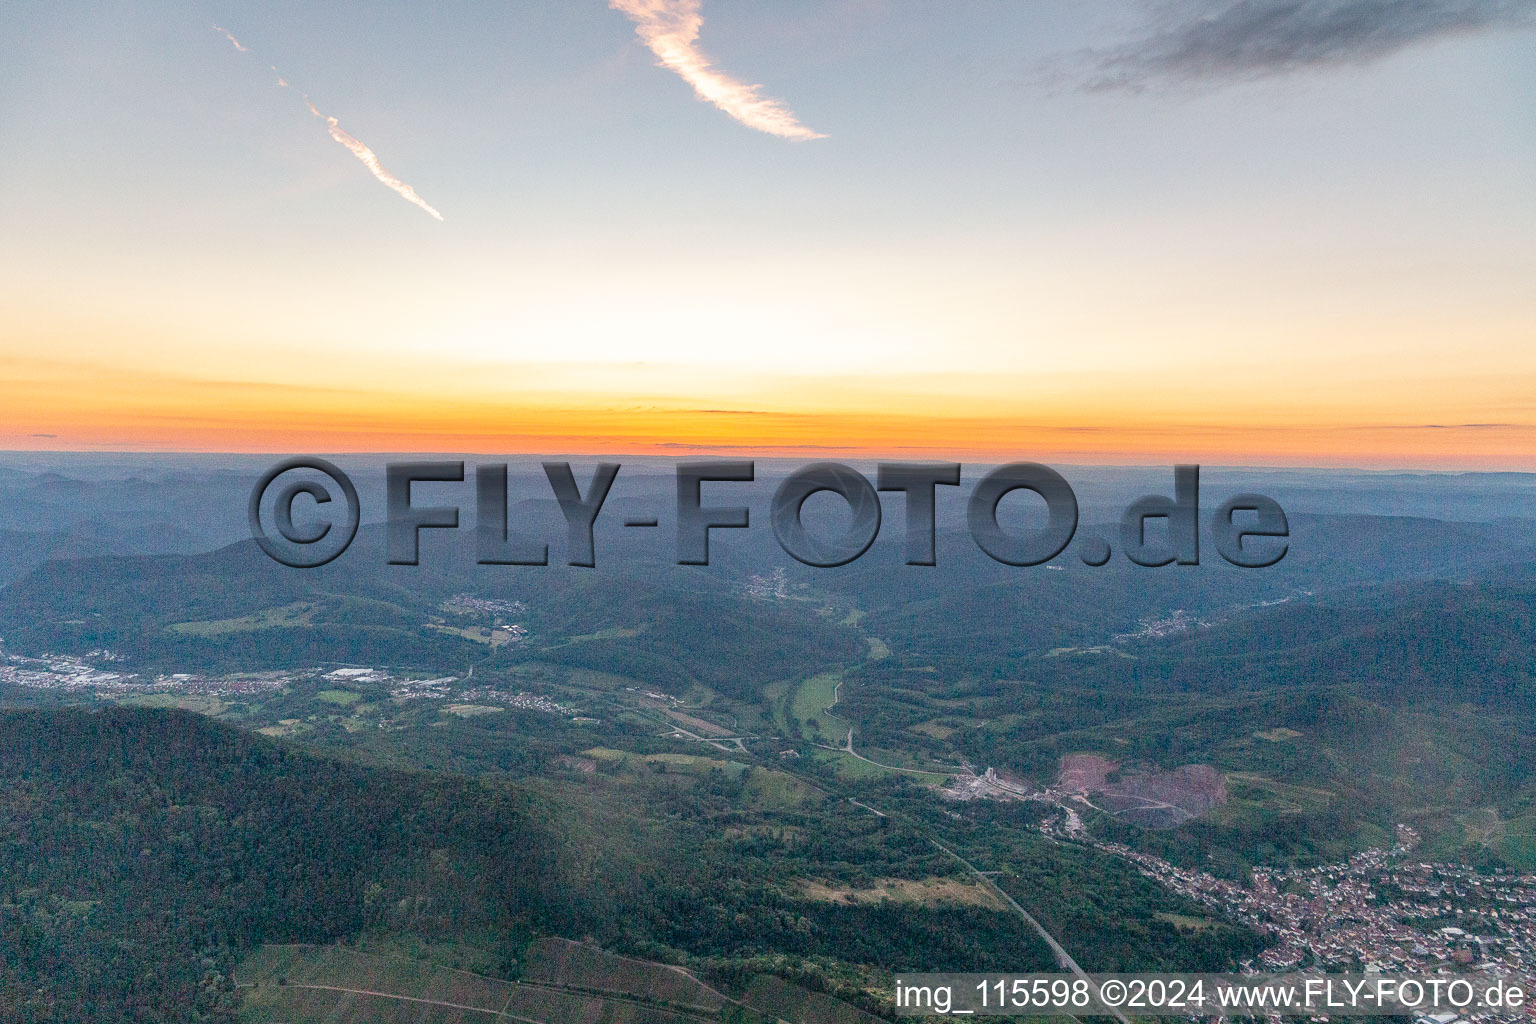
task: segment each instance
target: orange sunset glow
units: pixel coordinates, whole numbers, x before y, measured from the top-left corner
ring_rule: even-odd
[[[1407,46],[1388,58],[1227,79],[1207,70],[1145,67],[1146,80],[1019,85],[1019,74],[1094,46],[1094,26],[1044,10],[971,10],[960,20],[920,14],[926,46],[903,51],[895,21],[870,7],[848,24],[812,11],[757,53],[795,103],[731,75],[698,48],[699,17],[674,20],[648,5],[616,5],[603,40],[542,50],[494,22],[380,25],[367,44],[295,35],[277,19],[228,17],[215,27],[150,8],[109,34],[74,32],[88,59],[111,60],[123,85],[102,93],[60,73],[6,71],[22,103],[6,103],[5,194],[16,197],[0,252],[0,445],[16,449],[294,451],[919,453],[972,458],[1536,469],[1536,146],[1527,115],[1536,69],[1517,34],[1489,31]],[[422,35],[446,53],[498,47],[494,72],[469,59],[380,78],[374,56]],[[878,96],[867,72],[839,64],[837,34],[851,32],[882,57]],[[1021,48],[961,74],[935,72],[1008,37]],[[721,44],[751,55],[752,35],[724,23]]]

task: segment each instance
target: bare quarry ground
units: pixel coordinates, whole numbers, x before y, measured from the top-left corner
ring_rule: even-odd
[[[1091,806],[1137,824],[1153,828],[1172,827],[1200,816],[1227,802],[1225,778],[1212,766],[1200,764],[1186,765],[1170,770],[1123,770],[1114,762],[1096,754],[1072,754],[1063,756],[1056,786],[1063,792],[1080,797]]]

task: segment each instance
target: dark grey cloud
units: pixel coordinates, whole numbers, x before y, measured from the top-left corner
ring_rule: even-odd
[[[1381,429],[1396,430],[1494,430],[1524,429],[1525,425],[1514,423],[1463,423],[1461,424],[1426,424],[1386,425]]]
[[[1175,0],[1161,4],[1150,33],[1118,48],[1089,52],[1084,86],[1091,90],[1138,89],[1161,82],[1202,82],[1259,78],[1312,68],[1369,63],[1421,43],[1449,35],[1536,26],[1536,0],[1219,0]]]

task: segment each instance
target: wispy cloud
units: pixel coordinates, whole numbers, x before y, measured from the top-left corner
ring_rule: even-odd
[[[712,61],[697,46],[702,20],[699,0],[610,0],[610,7],[625,14],[636,24],[636,33],[656,57],[659,65],[673,71],[691,85],[699,98],[711,103],[744,125],[769,134],[792,140],[807,140],[827,137],[802,124],[782,102],[760,95],[761,86],[743,83],[715,68]]]
[[[383,167],[373,150],[361,141],[341,128],[337,118],[322,113],[304,92],[299,94],[309,112],[315,117],[325,122],[331,138],[346,148],[364,164],[378,181],[437,220],[444,221],[442,215],[422,198],[414,189]],[[240,53],[250,52],[234,35],[224,28],[214,25],[215,29],[223,35]],[[276,77],[277,86],[287,89],[293,89],[291,85],[275,66],[269,66]]]
[[[244,53],[249,51],[232,33],[218,25],[213,27],[226,38],[234,47],[238,51]]]
[[[1138,90],[1159,82],[1189,82],[1254,79],[1311,68],[1370,63],[1420,43],[1451,35],[1536,25],[1536,0],[1221,0],[1175,0],[1163,3],[1152,32],[1120,47],[1087,53],[1087,70],[1083,85],[1090,90]]]

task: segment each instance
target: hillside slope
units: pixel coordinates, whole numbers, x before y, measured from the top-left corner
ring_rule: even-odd
[[[372,926],[515,928],[547,917],[545,886],[557,887],[553,847],[535,803],[515,789],[452,779],[368,769],[299,752],[191,714],[116,709],[96,711],[0,711],[0,1010],[0,1019],[32,1022],[217,1020],[233,1006],[229,975],[239,955],[264,941],[326,941]]]

